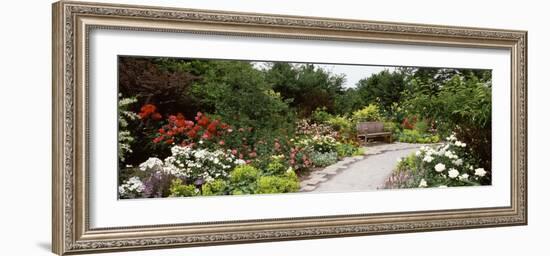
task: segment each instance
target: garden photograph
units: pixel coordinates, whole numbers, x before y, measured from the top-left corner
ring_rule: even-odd
[[[122,199],[329,192],[354,192],[391,189],[444,189],[450,187],[491,185],[492,70],[427,67],[415,67],[204,59],[161,57],[118,56],[118,198]]]

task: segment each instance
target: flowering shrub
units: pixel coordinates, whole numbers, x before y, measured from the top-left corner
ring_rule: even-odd
[[[161,114],[157,112],[157,107],[153,104],[146,104],[142,106],[140,110],[139,117],[143,120],[150,118],[157,121],[163,118]]]
[[[188,146],[174,146],[172,149],[172,156],[168,157],[164,160],[163,171],[174,176],[185,179],[191,182],[201,179],[207,182],[211,181],[216,178],[226,178],[230,170],[235,166],[240,164],[244,164],[244,160],[236,158],[232,155],[219,150],[212,151],[208,149],[194,149]]]
[[[413,117],[405,117],[402,122],[401,125],[403,128],[403,129],[407,129],[411,130],[414,129],[416,123],[418,118],[415,116],[411,116]]]
[[[334,138],[338,138],[339,136],[338,132],[337,132],[329,125],[321,123],[312,123],[305,119],[300,119],[296,124],[296,135],[299,136],[303,135],[310,136],[330,136]]]
[[[472,185],[489,185],[491,181],[489,172],[479,166],[476,159],[471,156],[466,144],[456,139],[455,135],[450,135],[445,143],[434,148],[425,146],[415,153],[403,159],[399,159],[398,167],[386,182],[386,188],[423,187],[471,186]]]
[[[338,153],[336,152],[327,152],[323,153],[323,152],[314,151],[311,155],[312,162],[314,166],[319,167],[321,167],[328,166],[337,162],[338,160]]]
[[[160,171],[156,171],[152,173],[148,172],[142,173],[147,175],[144,181],[145,188],[143,192],[143,197],[152,198],[165,197],[169,195],[171,182],[174,178],[174,176],[166,174]]]
[[[305,137],[299,141],[298,140],[297,145],[317,152],[324,153],[332,152],[336,151],[337,142],[333,137],[329,136],[322,136],[316,135],[312,137]]]
[[[142,192],[146,189],[144,185],[141,181],[139,177],[134,176],[127,180],[126,182],[119,186],[118,190],[120,198],[132,198],[141,197]]]
[[[192,184],[197,181],[201,184],[211,182],[217,179],[227,179],[229,173],[234,167],[245,163],[245,161],[237,158],[228,152],[220,150],[201,149],[201,148],[194,149],[189,146],[173,146],[171,150],[172,155],[162,160],[155,157],[151,157],[139,165],[139,170],[149,175],[145,182],[144,187],[140,191],[146,197],[161,197],[166,196],[168,192],[174,196],[173,188],[176,187],[181,190],[179,185]],[[179,179],[181,184],[174,183],[174,179]],[[120,192],[121,197],[127,197],[124,193]]]
[[[308,148],[301,147],[299,146],[295,146],[290,150],[289,159],[289,163],[292,168],[297,171],[309,169],[312,165],[309,155],[310,152]]]
[[[232,132],[234,130],[227,124],[222,122],[218,119],[213,120],[208,116],[200,112],[199,111],[193,120],[195,121],[186,119],[184,115],[180,113],[173,115],[169,115],[165,123],[167,123],[160,128],[153,141],[155,143],[163,142],[167,144],[173,144],[173,143],[185,145],[194,145],[201,141],[206,144],[202,146],[209,146],[218,143],[224,144],[220,138],[223,134]]]
[[[139,115],[129,110],[129,107],[133,104],[137,102],[137,98],[120,98],[121,96],[119,93],[118,110],[119,113],[118,118],[118,124],[119,128],[118,135],[118,157],[120,162],[125,162],[125,155],[132,153],[131,144],[135,141],[131,133],[128,129],[129,122],[139,119]]]

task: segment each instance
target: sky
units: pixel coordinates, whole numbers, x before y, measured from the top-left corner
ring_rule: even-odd
[[[351,88],[355,87],[357,82],[363,78],[367,78],[372,75],[380,72],[386,69],[394,71],[396,67],[382,66],[353,65],[322,64],[313,64],[315,66],[331,73],[331,74],[338,75],[344,74],[346,79],[345,83],[343,85],[344,88]],[[266,66],[266,62],[255,62],[254,65],[259,68]]]
[[[355,87],[356,83],[361,79],[370,77],[372,74],[376,74],[386,69],[392,71],[396,69],[394,67],[380,66],[353,65],[340,65],[318,64],[314,65],[318,67],[337,75],[341,74],[345,74],[346,80],[343,86],[346,88],[350,88]]]

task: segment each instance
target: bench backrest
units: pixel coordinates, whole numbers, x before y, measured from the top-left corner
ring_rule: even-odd
[[[384,126],[382,122],[361,122],[357,124],[357,132],[359,133],[363,133],[368,134],[375,133],[384,132]]]

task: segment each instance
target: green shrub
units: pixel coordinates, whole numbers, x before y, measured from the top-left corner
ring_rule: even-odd
[[[242,194],[252,194],[256,187],[256,182],[260,175],[260,170],[252,166],[248,165],[240,165],[235,168],[230,174],[230,190],[233,192],[231,193],[237,195]]]
[[[420,134],[424,134],[427,133],[429,128],[428,123],[426,120],[419,120],[421,121],[417,121],[414,127],[414,130],[418,131]]]
[[[395,134],[399,133],[400,129],[400,127],[398,123],[392,122],[384,122],[384,131],[389,132],[393,133],[391,134]]]
[[[286,193],[291,192],[295,192],[299,190],[300,186],[298,181],[296,177],[282,176],[264,176],[260,177],[257,183],[257,187],[254,193],[261,194]]]
[[[484,71],[459,70],[460,73],[440,77],[436,84],[432,75],[423,78],[417,71],[410,83],[410,90],[407,100],[403,102],[403,106],[407,106],[408,112],[430,120],[437,120],[436,125],[439,134],[449,135],[454,131],[458,139],[464,141],[482,160],[482,166],[489,170],[491,166],[491,113],[492,87],[490,70]]]
[[[324,108],[318,108],[314,111],[312,112],[311,117],[310,117],[313,122],[318,123],[324,123],[326,122],[333,117],[330,113],[326,112],[326,107],[322,107]]]
[[[227,184],[224,180],[218,179],[215,180],[207,183],[202,186],[202,195],[206,196],[217,195],[224,195],[226,194]]]
[[[438,135],[433,135],[425,133],[423,134],[418,131],[419,130],[414,130],[405,129],[399,134],[398,139],[400,142],[413,143],[436,143],[440,141],[440,139]]]
[[[286,166],[282,158],[274,156],[273,158],[272,156],[272,161],[268,164],[264,172],[265,174],[270,175],[282,175],[288,168],[288,166]]]
[[[339,143],[336,148],[336,152],[337,152],[339,158],[347,157],[350,156],[359,155],[360,148],[352,144],[343,143]]]
[[[315,151],[311,154],[311,160],[314,166],[319,167],[321,167],[328,166],[337,162],[338,160],[338,153],[336,152],[328,152],[324,153]]]
[[[334,116],[325,121],[328,124],[335,130],[341,132],[350,131],[353,125],[352,124],[351,120],[348,119],[348,118],[340,116]]]
[[[183,184],[183,181],[179,179],[174,179],[171,184],[169,189],[171,198],[172,197],[188,197],[195,196],[199,195],[199,191],[192,185],[187,185]]]
[[[352,120],[355,122],[374,121],[378,121],[382,120],[382,118],[378,105],[374,104],[370,104],[362,109],[355,111],[352,116]]]

